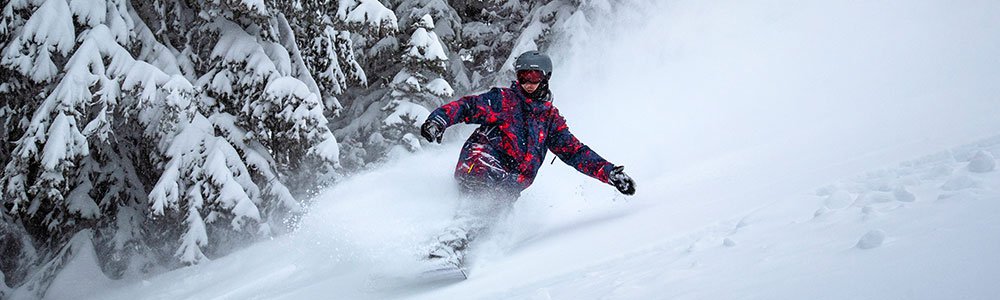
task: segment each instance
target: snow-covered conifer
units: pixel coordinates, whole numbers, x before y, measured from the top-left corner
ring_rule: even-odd
[[[40,84],[51,82],[51,90],[34,111],[5,168],[0,184],[4,185],[4,198],[11,206],[14,213],[22,217],[37,220],[56,242],[67,237],[62,235],[74,231],[73,226],[80,220],[97,218],[99,214],[93,201],[88,195],[93,186],[86,168],[80,167],[91,152],[87,135],[93,134],[97,138],[106,137],[101,131],[108,119],[108,109],[118,105],[119,83],[141,68],[134,66],[134,61],[121,44],[130,44],[132,24],[124,19],[121,1],[100,2],[102,14],[95,14],[92,9],[72,6],[64,1],[47,1],[39,6],[3,50],[4,66]],[[64,64],[58,69],[52,59],[55,54]],[[79,39],[75,38],[76,26],[83,27]],[[28,64],[17,63],[34,58],[34,63]],[[81,24],[74,24],[74,16]]]
[[[399,71],[390,84],[391,90],[385,99],[389,102],[381,109],[389,114],[382,121],[382,134],[388,139],[410,151],[419,150],[419,144],[415,137],[419,130],[420,125],[432,109],[444,103],[444,99],[452,96],[454,92],[450,85],[443,77],[448,59],[445,47],[434,31],[434,20],[428,13],[414,20],[413,29],[403,53],[403,69]]]
[[[421,122],[429,115],[429,110],[444,103],[443,99],[453,96],[454,91],[444,77],[448,60],[447,49],[434,31],[434,20],[428,13],[420,18],[415,19],[408,33],[397,64],[400,68],[389,83],[389,91],[380,98],[378,106],[369,107],[370,115],[378,116],[370,120],[374,123],[363,128],[357,137],[365,149],[366,161],[374,161],[379,159],[398,146],[407,151],[415,151],[421,149],[417,136]]]
[[[210,48],[208,59],[202,60],[195,69],[206,70],[195,83],[205,93],[199,105],[199,112],[174,140],[188,140],[168,150],[165,174],[150,194],[155,214],[174,220],[182,219],[187,226],[182,235],[182,245],[176,254],[184,263],[196,263],[221,252],[219,247],[230,243],[225,240],[217,241],[215,237],[229,239],[233,235],[213,234],[231,231],[237,236],[269,234],[276,225],[280,226],[285,212],[302,212],[298,200],[306,197],[331,176],[338,161],[338,146],[327,126],[318,85],[304,65],[301,54],[294,45],[296,39],[282,13],[268,13],[277,28],[257,28],[259,23],[252,20],[243,24],[222,17],[199,24],[197,28],[204,37],[211,38],[205,46]]]
[[[317,188],[317,179],[331,178],[339,154],[337,141],[327,127],[321,94],[333,86],[316,84],[313,67],[305,63],[295,32],[281,13],[263,1],[181,2],[166,0],[138,3],[116,0],[79,1],[50,0],[5,2],[0,20],[0,71],[5,75],[0,91],[5,100],[0,110],[5,144],[0,152],[4,164],[0,184],[4,210],[1,218],[7,228],[23,223],[36,241],[22,246],[24,250],[38,248],[39,261],[48,261],[72,234],[84,228],[95,228],[95,246],[115,258],[104,262],[109,271],[120,276],[131,265],[119,257],[159,252],[171,248],[182,263],[194,263],[224,252],[214,236],[268,234],[290,213],[302,211],[299,200]],[[363,82],[363,72],[355,61],[346,71],[327,72],[339,85],[352,76]],[[21,282],[34,261],[3,269],[7,282]],[[352,54],[347,33],[331,31],[340,41],[324,47]],[[151,214],[157,221],[146,221]]]
[[[496,85],[507,85],[512,77],[512,64],[517,55],[529,50],[540,50],[545,51],[554,40],[571,38],[569,34],[578,34],[587,32],[586,28],[590,26],[590,20],[599,15],[607,14],[612,8],[612,3],[607,0],[560,0],[538,1],[502,0],[454,3],[454,8],[462,14],[463,24],[454,44],[463,45],[455,50],[462,65],[468,70],[464,73],[454,73],[456,85],[467,91],[481,90]],[[458,69],[453,62],[453,72]]]
[[[338,96],[344,93],[352,86],[362,87],[368,85],[368,79],[358,60],[362,58],[355,54],[354,38],[348,28],[356,28],[365,29],[367,23],[355,24],[336,18],[337,7],[325,1],[311,0],[309,1],[279,2],[275,5],[281,12],[276,18],[279,35],[279,41],[288,51],[292,60],[291,66],[298,79],[302,80],[315,93],[319,93],[326,108],[326,116],[337,117],[342,109]],[[394,26],[383,31],[387,33],[393,31]],[[357,35],[362,40],[369,38],[363,35]],[[383,32],[374,30],[369,33]]]
[[[139,237],[117,233],[136,231],[131,226],[142,221],[128,218],[112,222],[124,210],[134,210],[143,203],[144,195],[136,164],[142,164],[142,157],[133,156],[144,151],[129,142],[144,131],[126,131],[114,135],[113,130],[124,124],[134,124],[135,111],[141,111],[157,100],[160,87],[169,77],[157,68],[134,59],[129,50],[136,46],[134,21],[124,1],[93,1],[89,2],[50,0],[46,1],[9,3],[4,11],[7,28],[10,40],[2,44],[0,70],[14,78],[0,93],[32,110],[13,111],[14,120],[4,120],[16,125],[5,139],[16,141],[0,177],[4,204],[15,224],[22,224],[32,236],[32,244],[20,244],[23,249],[37,248],[39,261],[4,266],[18,276],[13,281],[24,279],[28,274],[25,269],[54,258],[55,251],[63,247],[70,236],[85,228],[106,226],[95,242],[122,241],[122,248]],[[53,274],[42,276],[35,279],[49,280]]]

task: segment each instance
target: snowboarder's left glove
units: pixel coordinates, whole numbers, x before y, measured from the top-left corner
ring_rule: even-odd
[[[624,166],[616,166],[609,174],[609,179],[610,183],[616,187],[622,194],[629,195],[633,195],[635,192],[635,183],[633,179],[623,172]]]
[[[428,118],[421,127],[421,135],[430,142],[435,142],[440,143],[443,137],[444,127],[441,123],[435,120]]]

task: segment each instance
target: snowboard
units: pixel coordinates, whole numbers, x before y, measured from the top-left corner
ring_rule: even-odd
[[[367,285],[368,289],[374,292],[389,293],[385,296],[390,296],[393,292],[410,293],[415,291],[432,289],[445,286],[466,280],[468,274],[464,266],[446,262],[433,262],[420,268],[393,274],[381,274],[375,275],[368,280]]]
[[[432,280],[463,280],[468,279],[468,273],[464,266],[455,263],[447,262],[442,263],[434,266],[429,270],[422,272],[420,277]]]

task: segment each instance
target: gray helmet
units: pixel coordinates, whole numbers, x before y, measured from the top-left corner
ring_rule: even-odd
[[[528,70],[539,70],[543,71],[547,78],[550,77],[553,69],[551,59],[546,54],[533,50],[522,53],[515,59],[514,65],[515,71]]]

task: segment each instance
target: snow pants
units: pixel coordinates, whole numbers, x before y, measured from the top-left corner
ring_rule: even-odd
[[[489,233],[493,226],[509,214],[520,194],[520,189],[500,186],[493,184],[464,180],[460,180],[459,183],[462,194],[457,211],[452,222],[437,238],[438,247],[447,247],[454,250],[460,263],[464,257],[464,251],[473,240]]]

